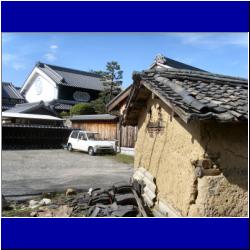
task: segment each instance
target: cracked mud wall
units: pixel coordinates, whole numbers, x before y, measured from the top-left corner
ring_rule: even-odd
[[[218,176],[205,176],[198,180],[198,195],[195,204],[191,206],[189,213],[190,216],[196,216],[200,214],[206,216],[247,216],[248,212],[248,159],[247,124],[227,124],[211,122],[207,123],[203,123],[201,127],[201,142],[209,155],[219,155],[219,166],[223,173]]]
[[[135,167],[143,167],[149,171],[156,179],[156,183],[158,190],[157,198],[170,205],[183,216],[245,216],[247,211],[247,125],[232,125],[212,123],[206,124],[196,121],[186,124],[178,117],[172,117],[171,110],[163,103],[158,99],[149,99],[146,107],[140,115],[138,126],[139,130],[135,150]],[[218,176],[205,176],[197,180],[194,173],[194,167],[191,163],[192,160],[203,159],[205,151],[218,154],[220,152],[220,163],[223,173]],[[158,113],[159,107],[163,107],[161,113],[164,129],[157,133],[149,133],[147,127],[149,120],[155,122],[159,117]],[[206,131],[210,131],[209,136]]]
[[[156,183],[158,190],[158,198],[170,204],[179,212],[184,216],[187,216],[190,205],[196,197],[195,181],[194,168],[191,163],[190,159],[198,159],[203,156],[204,151],[197,139],[200,137],[200,126],[199,122],[193,122],[187,125],[177,117],[171,118],[171,110],[158,99],[153,100],[149,100],[147,107],[140,115],[139,124],[139,131],[135,148],[135,167],[143,167],[149,171],[156,179]],[[158,118],[158,107],[162,106],[162,117],[164,129],[160,132],[151,136],[148,132],[146,127],[148,123],[150,114],[149,113],[151,106],[151,119],[155,122]]]

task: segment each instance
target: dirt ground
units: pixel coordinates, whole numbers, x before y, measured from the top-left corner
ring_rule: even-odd
[[[37,194],[43,192],[55,191],[60,192],[70,187],[82,190],[87,190],[91,187],[107,187],[116,182],[125,181],[129,181],[133,171],[133,165],[122,163],[115,160],[115,157],[97,156],[90,156],[81,152],[69,152],[62,149],[60,150],[16,150],[2,151],[2,194],[6,196],[27,195]]]

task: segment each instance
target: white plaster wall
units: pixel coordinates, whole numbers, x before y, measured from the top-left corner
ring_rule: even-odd
[[[25,95],[28,102],[38,102],[42,100],[47,102],[52,100],[57,99],[58,91],[56,84],[52,81],[50,81],[42,76],[40,75],[36,75],[31,81],[30,86]],[[40,87],[37,86],[40,85]]]

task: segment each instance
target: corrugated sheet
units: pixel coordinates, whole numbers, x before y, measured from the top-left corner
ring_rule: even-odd
[[[74,116],[69,120],[74,121],[83,121],[94,120],[92,121],[97,120],[113,120],[117,119],[117,116],[112,115],[108,114],[99,114],[95,115],[82,115]]]

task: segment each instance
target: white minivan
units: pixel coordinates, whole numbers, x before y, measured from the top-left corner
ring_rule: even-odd
[[[101,141],[99,133],[86,131],[78,130],[73,130],[70,135],[68,141],[67,145],[67,149],[70,151],[74,150],[79,150],[81,151],[88,152],[88,154],[93,156],[97,153],[116,153],[116,141],[112,141],[102,140]]]

